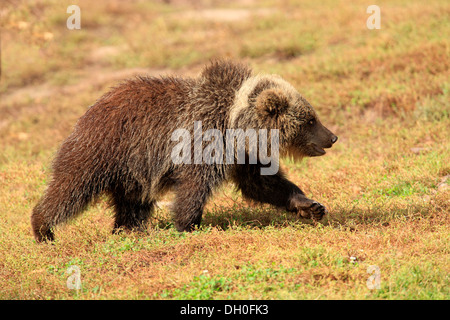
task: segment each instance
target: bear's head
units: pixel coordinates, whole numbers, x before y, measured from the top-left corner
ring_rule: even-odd
[[[262,75],[249,78],[242,86],[236,95],[235,103],[231,111],[230,119],[232,127],[245,129],[249,128],[268,129],[279,129],[279,138],[280,154],[291,155],[296,158],[320,156],[325,154],[325,148],[330,148],[339,138],[322,124],[310,103],[303,98],[300,93],[287,82],[278,76],[272,75]]]

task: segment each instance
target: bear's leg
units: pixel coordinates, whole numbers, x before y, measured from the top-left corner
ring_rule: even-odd
[[[300,188],[285,178],[283,173],[279,172],[273,175],[260,175],[260,166],[254,165],[242,165],[237,167],[233,175],[233,179],[237,186],[241,191],[244,197],[263,203],[271,204],[288,210],[288,211],[300,213],[304,218],[308,218],[312,217],[317,220],[321,220],[326,212],[325,207],[319,203],[306,197]]]
[[[154,207],[154,202],[143,202],[139,199],[140,200],[135,200],[127,197],[123,195],[119,195],[115,194],[113,197],[113,202],[115,210],[115,220],[114,224],[113,233],[117,233],[124,229],[130,231],[139,231],[144,232],[147,228],[147,223],[153,211]]]
[[[85,209],[91,200],[97,194],[93,190],[93,186],[88,182],[83,181],[77,176],[73,177],[63,174],[55,173],[52,181],[48,187],[44,195],[39,202],[34,208],[31,217],[31,223],[34,236],[37,242],[54,240],[54,235],[52,229],[59,224],[66,222],[74,217]]]
[[[202,219],[203,209],[208,198],[211,193],[211,189],[207,182],[199,182],[194,179],[192,180],[177,186],[177,197],[175,201],[174,208],[175,227],[179,232],[188,231],[192,231],[197,227],[199,227]]]
[[[44,196],[36,207],[34,207],[33,212],[31,216],[31,222],[33,234],[37,242],[48,241],[54,241],[54,234],[52,229],[53,223],[46,220],[52,220],[47,218],[45,214],[44,203],[48,201]]]

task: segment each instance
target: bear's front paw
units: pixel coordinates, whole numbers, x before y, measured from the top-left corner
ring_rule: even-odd
[[[321,204],[315,201],[314,201],[310,208],[307,209],[307,210],[312,218],[313,219],[318,221],[322,219],[323,217],[327,212],[326,207]]]
[[[311,218],[318,221],[322,219],[327,212],[326,207],[316,201],[309,199],[302,195],[295,195],[289,201],[287,209],[290,211],[297,212],[304,218],[310,219]]]

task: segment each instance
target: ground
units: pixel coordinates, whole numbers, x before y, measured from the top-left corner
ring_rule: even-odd
[[[447,1],[378,1],[381,11],[381,30],[369,30],[366,26],[368,2],[302,1],[126,1],[76,1],[81,9],[81,30],[69,30],[66,26],[68,1],[37,0],[31,1],[7,0],[1,11],[0,166],[0,299],[446,299],[450,298],[449,285],[450,106],[449,101],[450,6]],[[146,234],[135,233],[112,235],[112,211],[105,198],[92,205],[84,215],[57,230],[55,244],[36,244],[32,236],[29,220],[31,210],[44,191],[51,174],[51,160],[58,146],[71,131],[76,121],[100,95],[123,79],[139,74],[195,76],[210,58],[225,57],[247,62],[257,72],[279,74],[294,85],[315,107],[323,123],[340,137],[324,157],[307,159],[299,163],[285,158],[283,165],[290,179],[300,185],[308,195],[327,206],[329,213],[326,221],[316,224],[272,207],[246,203],[231,185],[224,185],[207,205],[202,228],[192,233],[177,233],[173,227],[168,208],[172,193],[162,200]],[[73,265],[80,267],[81,290],[67,288],[68,268]]]

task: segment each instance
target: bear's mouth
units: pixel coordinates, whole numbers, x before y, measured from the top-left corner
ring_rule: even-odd
[[[311,145],[310,143],[311,150],[312,150],[314,154],[313,156],[321,156],[327,153],[326,152],[324,149],[313,143]]]

